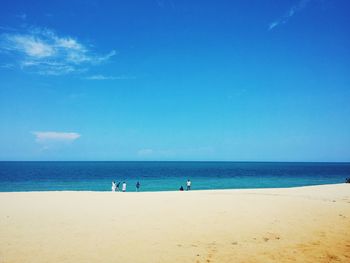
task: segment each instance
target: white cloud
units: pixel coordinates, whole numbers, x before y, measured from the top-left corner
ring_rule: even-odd
[[[171,158],[189,156],[209,156],[213,154],[215,150],[211,147],[202,146],[204,147],[190,147],[186,148],[166,149],[156,149],[148,148],[140,149],[137,151],[137,155],[141,157],[148,158],[148,157],[157,158]]]
[[[6,48],[9,50],[18,51],[23,53],[27,56],[34,59],[36,58],[39,59],[47,57],[51,57],[55,55],[55,51],[54,47],[49,44],[44,42],[42,39],[34,37],[35,36],[25,35],[9,35],[8,34],[7,39],[9,46]]]
[[[103,56],[98,56],[100,57],[95,58],[95,62],[100,63],[108,60],[112,57],[116,55],[118,53],[114,50],[111,51],[107,54]]]
[[[9,54],[14,55],[17,59],[17,64],[23,69],[27,69],[40,74],[51,75],[60,75],[75,72],[81,72],[91,65],[96,65],[104,62],[108,60],[117,53],[113,50],[105,55],[99,55],[90,50],[87,46],[81,43],[77,39],[67,36],[59,36],[53,31],[48,29],[32,28],[21,33],[17,31],[13,32],[8,32],[0,35],[0,50],[4,51]]]
[[[34,134],[36,138],[36,142],[40,143],[53,142],[71,142],[77,139],[82,136],[78,133],[72,132],[65,132],[47,131],[37,131],[31,133]]]
[[[96,75],[92,75],[87,77],[85,77],[85,79],[90,80],[120,80],[135,79],[135,77],[131,76],[127,76],[123,75],[119,76],[107,76],[100,74]]]
[[[287,23],[292,16],[297,12],[300,11],[306,7],[306,5],[312,0],[300,0],[297,4],[291,7],[286,14],[275,21],[269,24],[268,29],[269,31],[282,24],[283,24]]]
[[[274,27],[278,26],[279,23],[277,22],[272,22],[269,26],[269,30],[273,29]]]
[[[141,149],[139,150],[138,150],[137,154],[140,156],[149,156],[153,154],[154,152],[154,150],[152,149]]]

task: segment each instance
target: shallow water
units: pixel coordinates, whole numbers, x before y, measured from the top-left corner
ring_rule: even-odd
[[[40,191],[75,190],[111,191],[111,180],[118,182],[127,182],[127,191],[135,191],[135,185],[138,180],[141,184],[141,191],[159,191],[178,190],[181,185],[185,187],[187,179],[192,180],[192,190],[207,189],[267,188],[303,186],[338,183],[344,182],[346,177],[350,177],[350,163],[303,163],[261,162],[0,162],[0,191],[4,192],[17,191]]]

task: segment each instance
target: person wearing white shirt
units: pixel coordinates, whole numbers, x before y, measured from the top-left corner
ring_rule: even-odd
[[[126,190],[126,185],[127,187],[126,182],[123,182],[122,187],[122,192],[125,192]]]
[[[188,178],[186,185],[187,185],[187,191],[190,190],[191,190],[191,182]]]
[[[114,180],[112,183],[112,188],[111,186],[112,192],[115,192],[116,188],[116,184]]]

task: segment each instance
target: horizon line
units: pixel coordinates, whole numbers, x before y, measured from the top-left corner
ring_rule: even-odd
[[[213,162],[230,163],[350,163],[350,161],[244,161],[212,160],[0,160],[0,162],[164,162],[162,163],[171,162],[210,162],[215,163]]]

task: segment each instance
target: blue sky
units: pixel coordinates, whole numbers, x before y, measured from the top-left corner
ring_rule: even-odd
[[[0,3],[0,160],[193,160],[256,161],[350,161],[350,9],[350,4],[347,0],[231,1],[176,1],[170,0],[134,1],[4,1]]]

